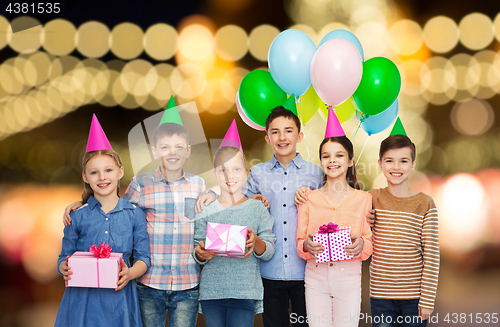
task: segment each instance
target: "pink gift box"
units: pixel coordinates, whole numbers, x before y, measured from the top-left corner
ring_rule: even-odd
[[[109,258],[97,258],[90,252],[75,252],[68,260],[68,265],[73,273],[70,280],[68,280],[68,286],[75,287],[109,288],[117,288],[118,275],[121,270],[121,260],[123,256],[122,253],[111,253]]]
[[[245,255],[246,250],[247,230],[247,226],[241,226],[225,224],[221,224],[208,222],[207,226],[205,248],[206,251],[215,252],[219,255],[242,257]]]
[[[344,249],[346,245],[352,244],[350,233],[350,226],[345,227],[340,227],[338,232],[328,233],[323,234],[316,232],[313,237],[313,241],[322,244],[325,250],[320,254],[316,255],[316,263],[325,262],[338,261],[350,259],[354,257],[347,254]]]

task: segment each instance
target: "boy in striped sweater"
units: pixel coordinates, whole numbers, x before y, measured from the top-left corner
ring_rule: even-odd
[[[372,222],[374,247],[370,269],[370,296],[372,327],[390,326],[427,326],[427,320],[433,312],[438,279],[439,267],[438,215],[433,199],[424,193],[414,191],[409,186],[409,178],[416,165],[416,153],[415,146],[407,136],[401,123],[398,118],[390,136],[381,142],[379,154],[379,165],[387,180],[389,187],[370,191],[373,197],[373,207],[376,213]]]

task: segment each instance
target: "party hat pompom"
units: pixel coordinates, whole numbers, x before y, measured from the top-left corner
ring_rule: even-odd
[[[87,143],[86,152],[102,150],[113,150],[95,114],[93,114],[90,130]]]
[[[293,93],[283,104],[282,106],[286,109],[290,110],[291,111],[296,115],[297,115],[297,110],[295,101],[295,97]]]
[[[176,106],[173,96],[171,96],[161,120],[159,125],[163,124],[164,123],[175,123],[183,126],[183,124]]]
[[[237,128],[236,122],[233,118],[233,120],[222,142],[220,146],[221,147],[227,146],[236,148],[240,150],[242,150],[242,148],[239,135]]]
[[[333,110],[332,106],[329,106],[329,112],[328,117],[325,134],[325,138],[338,137],[345,136],[345,133],[336,115],[333,111]]]
[[[390,136],[395,135],[402,135],[407,136],[406,132],[399,117],[398,117],[396,121],[390,134]]]

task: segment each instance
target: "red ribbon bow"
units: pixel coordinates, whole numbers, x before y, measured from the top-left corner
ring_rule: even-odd
[[[331,222],[327,223],[329,224],[325,224],[319,227],[318,233],[321,234],[333,233],[339,231],[339,227],[338,225]]]
[[[109,258],[111,253],[111,249],[109,244],[105,244],[104,240],[100,246],[93,245],[89,246],[89,252],[91,252],[95,258]]]

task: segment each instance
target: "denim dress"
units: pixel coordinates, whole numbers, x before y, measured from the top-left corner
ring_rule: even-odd
[[[103,241],[111,247],[113,253],[122,253],[124,261],[130,268],[130,256],[133,255],[134,261],[141,260],[150,268],[150,248],[145,216],[141,209],[133,205],[127,200],[120,198],[115,208],[107,213],[102,212],[100,203],[92,195],[86,204],[70,214],[72,219],[71,225],[65,227],[61,253],[57,262],[57,268],[59,272],[59,265],[76,251],[89,251],[89,245],[100,245]],[[113,289],[101,288],[67,287],[63,296],[56,319],[55,326],[121,326],[142,326],[136,286],[134,281],[130,281],[122,290],[117,291]]]

